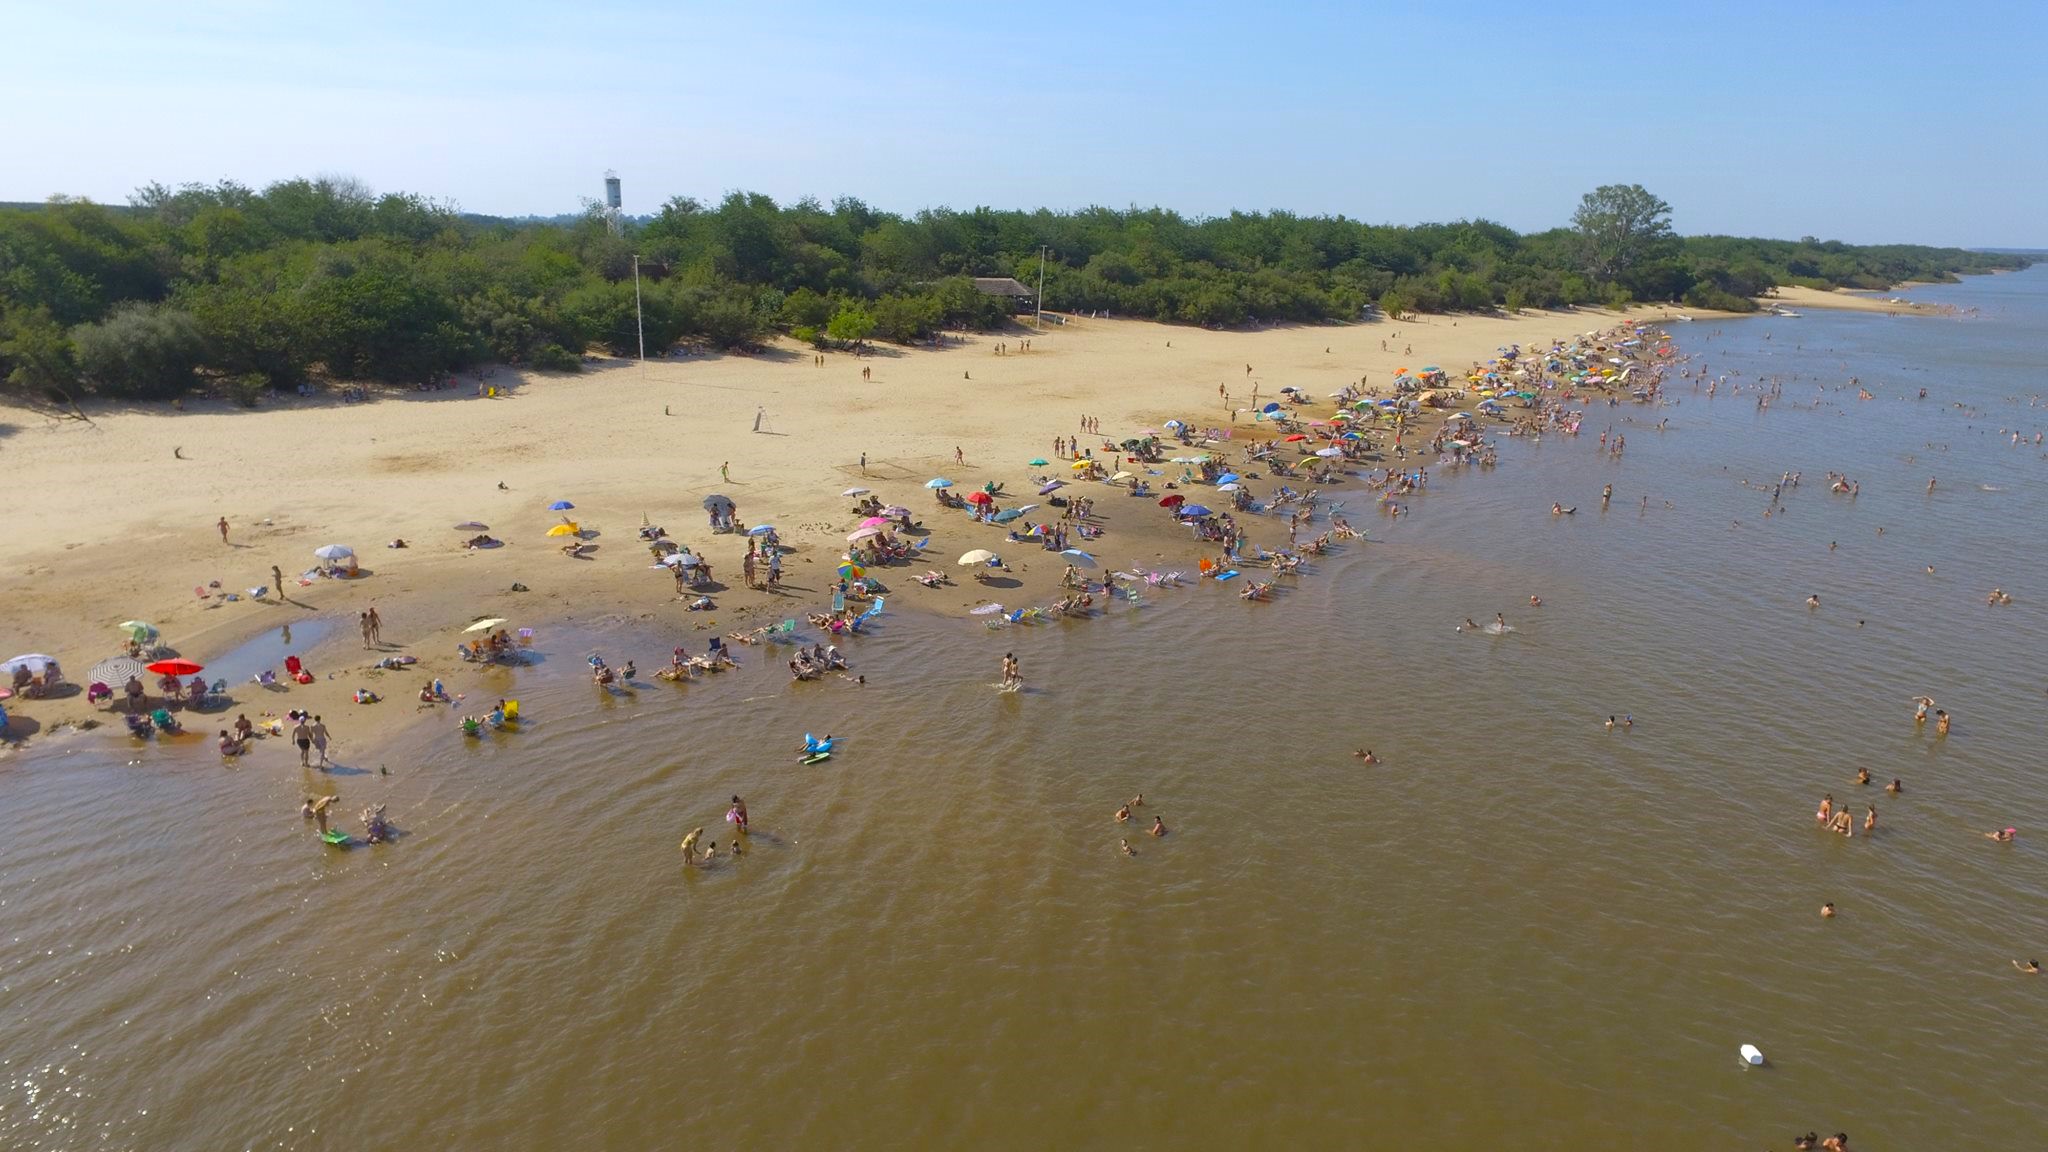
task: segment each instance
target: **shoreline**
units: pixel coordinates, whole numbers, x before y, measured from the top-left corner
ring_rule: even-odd
[[[39,498],[9,508],[5,529],[23,541],[20,650],[54,654],[74,681],[119,647],[118,620],[148,619],[178,653],[206,664],[289,622],[335,616],[336,635],[302,653],[320,679],[271,699],[230,683],[225,721],[251,706],[302,707],[393,727],[390,709],[414,703],[415,679],[452,676],[456,638],[471,621],[494,616],[537,630],[614,618],[718,635],[826,608],[845,533],[859,521],[841,487],[871,487],[881,501],[903,503],[928,528],[933,560],[955,583],[929,592],[908,579],[927,565],[881,569],[891,611],[957,616],[994,598],[1016,607],[1056,597],[1063,561],[1014,544],[1004,581],[986,590],[960,577],[952,558],[972,548],[1004,548],[1003,530],[939,508],[923,481],[944,474],[966,489],[995,480],[1022,494],[1030,468],[1087,413],[1115,440],[1170,414],[1227,425],[1215,392],[1298,386],[1322,409],[1338,386],[1387,386],[1396,367],[1439,363],[1459,373],[1505,344],[1542,345],[1624,323],[1659,323],[1681,308],[1414,318],[1406,321],[1217,332],[1136,321],[1075,319],[1045,330],[971,334],[941,350],[878,348],[860,357],[781,344],[759,356],[697,356],[555,377],[499,371],[446,392],[383,395],[361,405],[292,397],[253,412],[202,401],[177,412],[146,408],[88,410],[92,423],[44,420],[20,407],[0,410],[17,468],[37,480]],[[1208,552],[1153,505],[1107,485],[1076,483],[1066,493],[1094,497],[1105,537],[1085,546],[1109,568],[1193,568]],[[782,594],[745,589],[736,577],[744,537],[712,536],[693,518],[706,494],[729,493],[744,524],[774,523],[788,548]],[[643,515],[714,563],[716,610],[689,613],[635,536]],[[68,699],[8,701],[29,732],[112,715],[85,703],[82,692]],[[355,579],[292,583],[323,543],[352,545],[365,574]],[[569,560],[544,537],[554,499],[571,499],[592,552]],[[347,614],[378,606],[390,647],[355,664]],[[389,653],[418,656],[417,674],[327,675]],[[482,520],[505,547],[465,552],[451,524]],[[246,593],[285,567],[288,604],[257,604]],[[109,458],[164,480],[105,486]],[[1250,517],[1251,541],[1271,547],[1277,519]],[[357,707],[347,694],[363,682],[378,685],[383,703]],[[1421,419],[1405,429],[1409,444],[1425,441],[1439,420]],[[212,522],[224,515],[231,526],[224,544]]]

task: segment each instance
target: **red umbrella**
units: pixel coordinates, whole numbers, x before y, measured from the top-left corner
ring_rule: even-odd
[[[1175,494],[1164,497],[1158,501],[1159,506],[1164,507],[1170,507],[1184,503],[1186,498],[1180,494]]]
[[[969,494],[966,498],[970,503],[979,504],[988,504],[993,503],[993,497],[988,493],[984,491],[976,491]]]
[[[1285,438],[1286,442],[1298,442],[1307,440],[1309,437],[1303,434],[1296,433],[1290,435]]]
[[[185,659],[165,659],[146,665],[148,671],[162,675],[173,676],[195,675],[203,670],[203,665]]]

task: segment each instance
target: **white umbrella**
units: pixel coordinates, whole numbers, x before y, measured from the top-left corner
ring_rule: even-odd
[[[1098,567],[1098,563],[1094,557],[1085,551],[1077,549],[1066,549],[1059,554],[1076,567],[1091,569]]]
[[[865,527],[857,530],[847,536],[847,542],[852,543],[858,543],[863,540],[881,535],[884,530],[880,527]]]
[[[846,490],[841,495],[845,497],[854,497],[867,494],[871,491],[863,487],[853,487]]]
[[[25,654],[13,658],[0,667],[0,671],[11,674],[19,667],[26,667],[33,673],[41,673],[58,663],[55,658],[44,654]]]
[[[508,622],[503,618],[490,618],[478,621],[466,628],[464,632],[474,632],[487,631]]]
[[[315,549],[313,554],[320,559],[329,560],[336,560],[354,555],[352,548],[341,544],[328,544]]]
[[[1131,478],[1133,474],[1128,471],[1119,470],[1110,477],[1111,480],[1121,480]]]
[[[1317,451],[1315,455],[1319,457],[1329,458],[1341,456],[1342,454],[1341,450],[1333,447],[1329,447]]]
[[[972,615],[987,615],[1005,612],[1004,606],[999,603],[989,603],[969,610]]]
[[[984,549],[976,549],[963,554],[958,561],[961,566],[968,566],[986,564],[997,559],[996,554]]]
[[[1232,492],[1240,490],[1241,486],[1237,483],[1233,482],[1220,485],[1216,488],[1218,492]]]
[[[760,524],[749,529],[747,535],[752,536],[764,536],[775,532],[774,526],[766,524]]]
[[[115,657],[99,662],[88,672],[89,682],[103,683],[111,687],[121,687],[131,678],[141,679],[146,670],[140,662],[126,657]]]

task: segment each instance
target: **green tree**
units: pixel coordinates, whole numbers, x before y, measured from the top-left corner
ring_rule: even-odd
[[[77,384],[77,370],[70,338],[45,307],[0,313],[0,379],[13,388],[42,393],[66,392]]]
[[[1674,236],[1670,223],[1671,206],[1639,185],[1604,185],[1585,195],[1571,220],[1579,236],[1583,265],[1598,281],[1611,282],[1623,277],[1638,265],[1661,256],[1672,247]]]
[[[132,302],[118,306],[104,321],[77,326],[70,335],[84,379],[102,394],[132,399],[168,399],[182,394],[192,386],[205,344],[197,325],[188,314],[167,306]]]
[[[849,303],[842,306],[833,316],[827,326],[826,333],[830,339],[857,347],[873,334],[876,328],[876,317],[861,305]]]

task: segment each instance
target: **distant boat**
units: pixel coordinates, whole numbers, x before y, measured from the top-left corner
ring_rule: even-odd
[[[1694,318],[1688,315],[1676,315],[1672,319],[1682,322],[1692,322]]]
[[[1773,313],[1775,316],[1797,318],[1802,314],[1783,308],[1776,308]]]

